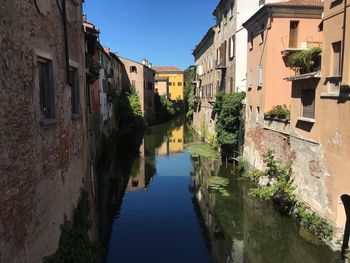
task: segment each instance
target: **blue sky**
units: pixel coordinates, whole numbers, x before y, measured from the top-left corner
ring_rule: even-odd
[[[184,69],[193,64],[192,50],[201,39],[207,31],[215,22],[212,13],[218,3],[218,0],[177,0],[173,1],[167,0],[85,0],[84,11],[87,15],[88,21],[93,23],[100,29],[101,33],[100,37],[103,45],[109,47],[113,51],[124,57],[139,61],[145,58],[149,59],[155,66],[163,65],[172,66],[177,66]]]

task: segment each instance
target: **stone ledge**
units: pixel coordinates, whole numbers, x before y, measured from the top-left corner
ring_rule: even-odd
[[[312,123],[315,123],[315,119],[308,118],[302,117],[298,117],[297,120],[300,121]]]
[[[44,118],[40,120],[40,125],[45,127],[49,126],[56,125],[58,121],[56,120],[58,119],[50,118]]]

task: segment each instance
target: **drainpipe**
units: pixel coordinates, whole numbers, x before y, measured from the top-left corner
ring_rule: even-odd
[[[342,42],[342,46],[341,69],[341,77],[342,83],[344,80],[345,71],[344,73],[345,68],[344,65],[344,61],[345,55],[344,57],[345,47],[346,29],[346,16],[347,0],[342,0],[344,1],[344,5],[343,22],[343,31]]]
[[[71,85],[70,80],[69,61],[69,53],[68,34],[67,23],[66,4],[66,0],[62,0],[62,9],[63,23],[64,35],[65,53],[66,71],[67,82],[70,86]]]

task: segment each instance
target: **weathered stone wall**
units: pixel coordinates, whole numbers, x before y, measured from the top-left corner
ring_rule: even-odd
[[[88,181],[88,155],[86,126],[85,109],[85,89],[84,40],[82,29],[81,1],[68,0],[67,4],[69,53],[72,65],[78,69],[80,88],[80,119],[71,119],[71,87],[67,84],[66,77],[65,51],[61,1],[38,1],[3,0],[0,7],[1,24],[0,29],[0,106],[0,175],[0,262],[41,262],[43,256],[49,255],[56,250],[60,234],[60,226],[66,213],[69,218],[80,194],[80,190]],[[54,87],[55,121],[52,125],[41,126],[37,57],[42,56],[51,60],[53,65]]]

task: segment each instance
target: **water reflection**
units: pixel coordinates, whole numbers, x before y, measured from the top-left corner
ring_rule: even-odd
[[[132,134],[127,138],[123,137],[113,149],[104,166],[100,167],[98,192],[99,200],[100,236],[107,262],[261,262],[338,262],[339,256],[325,248],[308,243],[297,234],[299,230],[292,218],[280,216],[270,205],[246,197],[250,185],[236,173],[232,166],[224,164],[219,160],[214,160],[200,156],[194,157],[184,151],[185,143],[190,141],[193,137],[182,120],[178,119],[169,123],[148,129],[145,134]],[[229,184],[226,189],[230,195],[225,196],[210,189],[210,180],[214,175],[229,179]]]
[[[235,173],[233,167],[229,165],[223,165],[220,160],[212,160],[201,156],[192,159],[194,170],[192,177],[195,182],[194,190],[197,204],[200,208],[200,212],[207,227],[211,243],[213,256],[216,262],[328,262],[339,262],[339,255],[322,246],[316,246],[302,239],[298,234],[299,229],[291,217],[282,217],[274,210],[272,206],[254,199],[247,198],[249,184],[245,180]],[[226,197],[210,190],[208,182],[211,176],[218,176],[230,179],[230,183],[227,188],[231,196]]]

